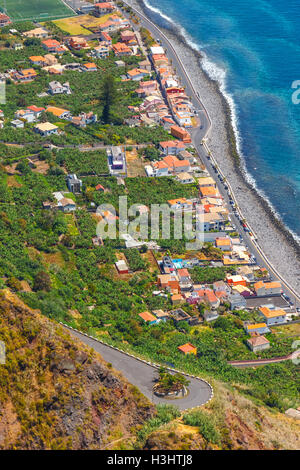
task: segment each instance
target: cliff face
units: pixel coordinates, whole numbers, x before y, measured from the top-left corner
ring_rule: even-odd
[[[0,291],[0,340],[5,342],[6,350],[6,364],[0,364],[0,449],[99,449],[110,448],[118,443],[121,447],[130,448],[135,439],[136,430],[154,413],[154,408],[146,398],[123,378],[120,374],[109,367],[99,356],[72,338],[58,325],[30,309],[8,291]]]

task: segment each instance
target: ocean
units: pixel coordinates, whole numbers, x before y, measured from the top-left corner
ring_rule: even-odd
[[[234,127],[236,131],[239,150],[244,161],[248,179],[268,201],[275,212],[298,240],[300,240],[300,104],[294,104],[293,95],[300,101],[300,19],[299,0],[208,0],[145,0],[148,15],[158,24],[165,27],[175,23],[188,43],[203,54],[204,58],[202,64],[209,76],[217,80],[232,109]],[[297,88],[292,89],[292,84],[298,80]]]

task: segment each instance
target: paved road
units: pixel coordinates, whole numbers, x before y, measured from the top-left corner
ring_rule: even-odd
[[[143,394],[155,404],[164,403],[177,405],[180,410],[187,409],[203,405],[212,397],[212,390],[208,383],[200,379],[187,377],[190,382],[188,388],[190,393],[185,397],[174,400],[159,398],[153,394],[152,389],[155,377],[157,377],[157,369],[154,367],[117,350],[103,344],[78,332],[68,328],[69,332],[76,337],[99,353],[100,353],[104,360],[112,364],[114,368],[120,371],[130,383],[138,387]]]
[[[201,100],[200,96],[195,89],[185,68],[175,50],[163,32],[153,23],[138,11],[131,7],[140,19],[140,25],[133,27],[138,30],[140,26],[147,28],[155,39],[159,39],[162,46],[166,51],[167,55],[172,61],[172,65],[176,70],[177,75],[181,76],[181,82],[186,90],[186,94],[190,97],[195,109],[199,111],[199,115],[201,120],[201,127],[192,131],[192,139],[202,161],[204,163],[210,174],[216,180],[218,188],[226,203],[230,207],[228,190],[225,189],[224,184],[220,182],[212,166],[212,157],[208,156],[209,150],[205,143],[203,146],[203,141],[207,136],[211,128],[211,120]],[[284,293],[290,297],[296,306],[300,306],[300,296],[275,269],[266,257],[255,240],[254,240],[246,233],[237,217],[232,212],[229,217],[251,252],[255,257],[258,265],[266,268],[275,280],[280,280],[283,286]],[[237,203],[233,193],[231,194],[236,204]],[[240,217],[243,218],[241,212]]]
[[[229,361],[228,363],[235,367],[243,368],[250,367],[254,367],[267,365],[269,364],[283,362],[289,360],[297,360],[297,364],[298,363],[300,355],[300,350],[296,350],[298,351],[295,351],[291,354],[286,356],[278,357],[267,359],[247,360],[243,361]]]

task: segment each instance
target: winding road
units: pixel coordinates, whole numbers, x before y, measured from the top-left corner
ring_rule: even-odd
[[[188,387],[189,393],[185,397],[178,399],[167,399],[158,397],[154,395],[152,389],[154,381],[157,376],[157,370],[158,366],[153,365],[114,348],[75,330],[63,325],[71,334],[93,349],[101,355],[105,361],[111,363],[114,368],[122,373],[130,383],[134,385],[154,404],[172,404],[177,406],[182,411],[188,409],[204,405],[212,398],[213,394],[212,387],[205,381],[199,378],[185,375],[190,382]]]

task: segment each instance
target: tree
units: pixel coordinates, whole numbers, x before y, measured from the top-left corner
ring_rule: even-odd
[[[158,372],[159,376],[158,381],[158,388],[160,392],[167,393],[174,391],[180,391],[183,387],[187,387],[190,383],[188,379],[184,376],[179,373],[172,374],[167,371],[164,367],[160,367],[160,368]]]
[[[50,291],[51,287],[51,280],[49,274],[43,271],[39,271],[41,272],[38,272],[36,276],[35,275],[33,290],[36,291],[42,290],[49,291]]]
[[[111,108],[113,104],[114,104],[116,100],[117,94],[115,79],[112,75],[107,75],[104,79],[103,85],[102,100],[104,104],[103,110],[102,117],[103,122],[106,124],[110,122],[111,114]]]

